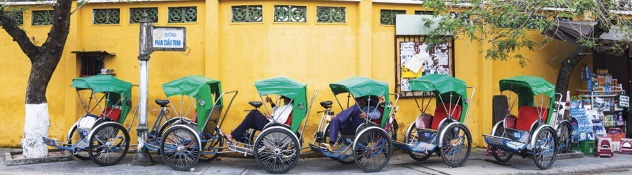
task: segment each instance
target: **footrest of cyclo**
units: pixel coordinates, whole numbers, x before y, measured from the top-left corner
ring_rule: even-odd
[[[331,157],[346,157],[349,155],[351,155],[351,150],[350,146],[348,146],[345,148],[343,148],[339,151],[332,151],[334,152],[328,151],[326,147],[321,147],[310,143],[310,148],[316,153],[320,153],[326,156]]]
[[[327,149],[325,148],[323,148],[321,147],[310,143],[309,145],[312,151],[314,151],[316,153],[321,153],[321,154],[323,153],[323,149]]]
[[[72,145],[65,143],[57,139],[50,138],[46,137],[42,137],[45,144],[49,146],[53,146],[62,149],[72,147]]]
[[[491,146],[495,148],[500,149],[506,151],[510,151],[517,152],[522,151],[525,147],[526,149],[526,143],[522,142],[512,141],[513,140],[507,138],[489,135],[483,135],[486,143]]]

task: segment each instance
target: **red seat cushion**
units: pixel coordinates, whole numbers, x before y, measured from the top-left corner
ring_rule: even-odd
[[[107,107],[102,113],[100,117],[102,117],[106,114],[107,114],[109,118],[113,119],[113,120],[118,122],[120,118],[120,116],[121,110],[117,108],[109,107]]]
[[[197,110],[195,110],[194,113],[193,118],[192,116],[191,122],[196,123],[197,123]]]
[[[460,118],[462,110],[462,106],[457,104],[441,103],[436,106],[431,128],[437,130],[441,121],[448,116],[449,112],[455,111],[454,112],[452,116],[455,120],[460,120]],[[451,111],[447,111],[445,110],[453,110]]]
[[[291,112],[287,119],[285,123],[286,125],[291,126],[293,114],[293,112]]]
[[[382,118],[381,117],[383,116],[384,110],[383,108],[378,108],[378,110],[380,113],[380,118],[378,119],[373,119],[375,120],[372,119],[371,121],[379,125],[381,125]]]
[[[544,108],[529,106],[521,106],[519,109],[518,117],[516,123],[516,129],[522,130],[529,131],[534,122],[539,118],[539,114],[538,111],[542,112],[542,117],[543,121],[546,121],[548,116],[548,109]]]

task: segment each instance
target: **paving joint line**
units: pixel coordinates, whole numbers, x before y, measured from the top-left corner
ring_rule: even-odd
[[[428,169],[438,172],[445,175],[451,175],[449,174],[444,172],[431,168],[428,167],[420,164],[415,164],[415,165]]]
[[[399,165],[405,167],[405,168],[409,168],[409,169],[423,173],[432,175],[436,175],[436,174],[424,171],[417,169],[414,168],[408,165]]]
[[[199,175],[204,172],[211,167],[210,166],[210,165],[204,169],[196,174],[197,175]]]
[[[241,175],[245,175],[247,173],[248,169],[249,168],[245,168],[240,174]]]

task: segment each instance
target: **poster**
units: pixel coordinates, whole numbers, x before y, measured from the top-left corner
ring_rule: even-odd
[[[433,49],[427,51],[428,45],[420,41],[401,41],[399,47],[399,66],[401,74],[400,81],[400,92],[408,91],[408,84],[409,80],[428,74],[434,73],[452,75],[451,50],[449,43],[449,41],[439,45]],[[414,61],[423,61],[420,68],[416,66],[412,66],[413,70],[410,69],[411,65],[418,65],[410,63]]]

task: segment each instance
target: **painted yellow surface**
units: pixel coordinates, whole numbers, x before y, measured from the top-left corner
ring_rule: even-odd
[[[90,3],[82,7],[72,16],[70,33],[65,47],[64,54],[48,87],[47,96],[51,118],[50,137],[64,140],[68,130],[83,113],[81,105],[74,89],[70,87],[72,79],[79,76],[80,59],[71,51],[106,51],[117,55],[105,57],[105,68],[114,69],[117,78],[138,85],[138,36],[139,24],[129,24],[129,8],[144,7],[159,7],[159,17],[157,26],[182,26],[187,28],[187,50],[183,52],[154,52],[149,63],[149,123],[151,127],[157,116],[159,106],[153,103],[154,99],[165,99],[161,84],[185,76],[198,74],[221,80],[224,91],[238,90],[239,92],[222,128],[224,132],[229,132],[239,124],[245,115],[244,110],[252,109],[247,101],[260,101],[253,82],[260,79],[282,76],[287,76],[308,84],[308,97],[312,96],[318,90],[317,102],[328,100],[336,101],[327,84],[353,76],[366,76],[389,83],[392,93],[395,84],[394,42],[395,26],[380,25],[380,9],[404,10],[413,15],[415,10],[424,10],[420,5],[374,3],[369,0],[362,0],[358,2],[338,1],[189,1],[122,3]],[[522,51],[531,61],[526,68],[521,68],[516,60],[502,61],[485,60],[480,51],[488,48],[489,44],[458,40],[454,42],[455,60],[455,76],[475,88],[468,125],[473,137],[475,146],[486,146],[481,135],[489,133],[492,126],[492,95],[498,95],[498,80],[516,75],[541,76],[554,84],[559,68],[559,63],[547,61],[568,55],[575,46],[556,41],[532,52]],[[9,36],[1,29],[0,34],[0,50],[1,55],[0,73],[5,76],[0,81],[4,85],[0,94],[0,129],[0,146],[20,146],[24,117],[24,96],[31,63]],[[307,6],[307,23],[283,23],[273,22],[273,5],[290,5]],[[231,23],[231,5],[263,5],[263,23]],[[346,7],[346,24],[316,24],[316,6]],[[403,99],[398,102],[399,110],[396,116],[399,126],[400,142],[406,127],[420,114],[413,99]],[[198,12],[197,22],[184,24],[167,23],[167,7],[197,6]],[[92,10],[101,8],[121,8],[120,24],[104,25],[92,25]],[[23,27],[36,43],[43,43],[50,26],[31,26],[30,11],[48,9],[39,6],[26,12]],[[305,131],[305,143],[311,143],[313,134],[317,128],[320,117],[315,111],[323,109],[317,103],[312,109]],[[579,69],[575,69],[569,90],[581,87]],[[135,105],[138,97],[138,87],[132,87]],[[587,58],[579,65],[590,64],[593,58]],[[125,127],[130,125],[133,110],[129,115]],[[132,145],[136,142],[135,132],[132,128]],[[542,37],[535,30],[529,36]],[[431,105],[427,112],[432,113],[435,106]],[[333,107],[337,113],[341,110],[337,107]]]

